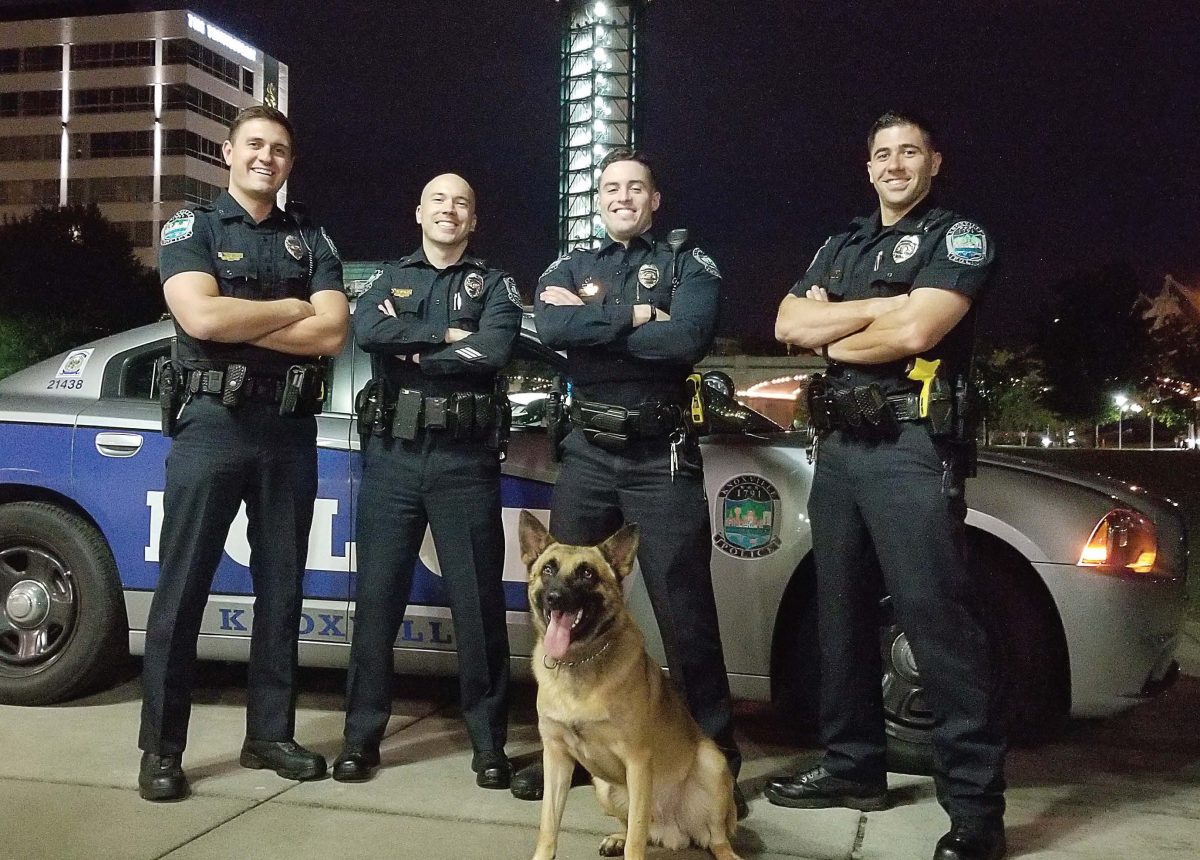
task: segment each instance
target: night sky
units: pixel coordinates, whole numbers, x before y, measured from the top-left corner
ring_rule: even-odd
[[[1197,200],[1200,160],[1184,148],[1200,133],[1200,4],[1190,0],[977,0],[906,2],[859,0],[654,0],[643,29],[642,147],[655,156],[664,197],[660,226],[688,226],[725,274],[724,332],[768,340],[776,305],[826,236],[877,205],[865,173],[867,127],[888,106],[906,106],[932,118],[946,162],[934,186],[939,200],[990,228],[1003,268],[985,304],[981,327],[991,337],[1020,342],[1031,335],[1050,284],[1078,270],[1126,259],[1150,287],[1168,272],[1192,281],[1200,276]],[[290,188],[329,229],[347,259],[395,258],[419,243],[412,215],[422,184],[438,171],[460,171],[477,189],[480,221],[476,250],[514,273],[526,294],[556,250],[559,6],[551,0],[393,0],[389,2],[229,2],[193,0],[186,6],[291,66],[290,113],[298,128],[300,154]],[[170,4],[130,2],[129,8],[164,8]]]

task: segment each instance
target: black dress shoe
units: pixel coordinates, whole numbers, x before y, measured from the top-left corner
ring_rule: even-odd
[[[377,747],[365,746],[346,745],[333,762],[332,771],[332,776],[335,781],[344,782],[361,782],[369,780],[372,776],[375,768],[380,764],[380,755]]]
[[[543,799],[544,790],[543,786],[544,778],[542,762],[540,756],[536,761],[524,767],[512,776],[510,789],[513,796],[522,800],[535,801]],[[587,770],[579,763],[575,763],[572,776],[571,787],[575,787],[589,784],[591,777]]]
[[[160,755],[148,752],[144,752],[141,758],[138,781],[140,796],[145,800],[159,802],[183,800],[190,790],[181,765],[181,755]]]
[[[820,808],[843,807],[866,811],[877,811],[889,808],[890,802],[887,795],[886,784],[871,785],[841,778],[829,773],[822,765],[791,777],[781,777],[770,780],[764,793],[771,804],[792,808]]]
[[[991,825],[984,827],[966,827],[959,825],[952,825],[951,830],[940,838],[936,845],[933,860],[1001,860],[1006,854],[1006,843],[1003,825]]]
[[[302,781],[319,779],[325,776],[327,767],[323,757],[304,748],[292,740],[275,742],[246,739],[240,754],[240,764],[244,767],[255,769],[269,769],[275,771],[280,777]]]
[[[474,753],[472,758],[471,767],[476,774],[476,782],[478,786],[489,789],[502,789],[509,788],[513,775],[511,763],[503,751],[483,751]]]

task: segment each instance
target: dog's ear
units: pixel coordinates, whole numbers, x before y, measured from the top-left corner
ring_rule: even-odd
[[[547,530],[537,518],[527,510],[522,510],[519,519],[519,540],[522,562],[528,568],[544,551],[553,541]]]
[[[640,532],[638,525],[630,523],[625,525],[617,532],[602,543],[598,548],[622,580],[631,573],[639,544]]]

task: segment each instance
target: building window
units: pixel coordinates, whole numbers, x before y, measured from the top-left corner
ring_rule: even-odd
[[[232,87],[239,88],[244,87],[244,69],[240,64],[189,39],[181,39],[177,38],[164,41],[164,61],[166,65],[189,64],[221,80]]]
[[[134,41],[76,45],[71,45],[71,65],[73,69],[117,67],[140,66],[151,66],[155,61],[154,41]]]
[[[20,72],[20,49],[0,49],[0,74],[5,74]]]
[[[61,139],[59,135],[39,135],[35,136],[0,137],[0,162],[35,161],[58,160],[61,155]]]
[[[239,113],[238,107],[189,85],[181,84],[166,86],[164,108],[168,110],[187,109],[212,119],[226,126],[230,125]]]
[[[77,113],[112,113],[151,110],[153,106],[153,89],[148,86],[136,86],[72,91],[71,96],[72,112]]]
[[[70,140],[72,157],[80,159],[137,157],[153,155],[153,131],[126,131],[122,132],[73,133]]]
[[[63,51],[62,46],[29,47],[22,49],[20,71],[25,72],[50,71],[61,71],[63,67]]]
[[[249,95],[253,95],[254,89],[254,73],[251,69],[242,68],[242,88],[243,92]]]
[[[0,93],[0,117],[15,117],[55,115],[61,113],[61,103],[62,93],[60,89],[49,91],[33,91]]]
[[[221,144],[212,141],[190,130],[177,129],[165,131],[164,136],[164,155],[171,156],[187,155],[217,166],[226,167]]]
[[[100,177],[68,179],[68,203],[151,202],[153,197],[153,179],[149,176],[131,176],[127,177]]]
[[[161,177],[161,196],[162,202],[181,200],[187,203],[200,204],[207,204],[212,202],[224,189],[202,181],[189,176],[169,175]]]
[[[36,179],[34,180],[18,180],[0,181],[0,205],[53,205],[59,203],[59,179]]]

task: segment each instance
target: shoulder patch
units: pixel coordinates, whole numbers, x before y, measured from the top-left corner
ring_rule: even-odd
[[[370,289],[376,280],[378,280],[384,273],[384,269],[376,269],[373,273],[366,281],[363,288],[364,292]]]
[[[720,273],[714,261],[699,248],[695,248],[692,253],[694,258],[699,262],[708,273],[714,277],[721,278]]]
[[[571,255],[572,254],[568,253],[559,257],[549,265],[539,278],[543,278],[555,271],[562,263],[570,259]]]
[[[983,229],[972,221],[957,221],[946,233],[947,254],[950,260],[956,263],[974,266],[982,265],[988,257],[987,236]]]
[[[320,230],[321,235],[325,240],[336,259],[341,260],[340,253],[325,229],[322,227]]]
[[[508,298],[518,307],[522,307],[521,297],[514,278],[510,276],[506,276],[503,280]]]
[[[192,210],[181,209],[162,226],[160,244],[164,246],[190,238],[194,231],[195,215]]]

